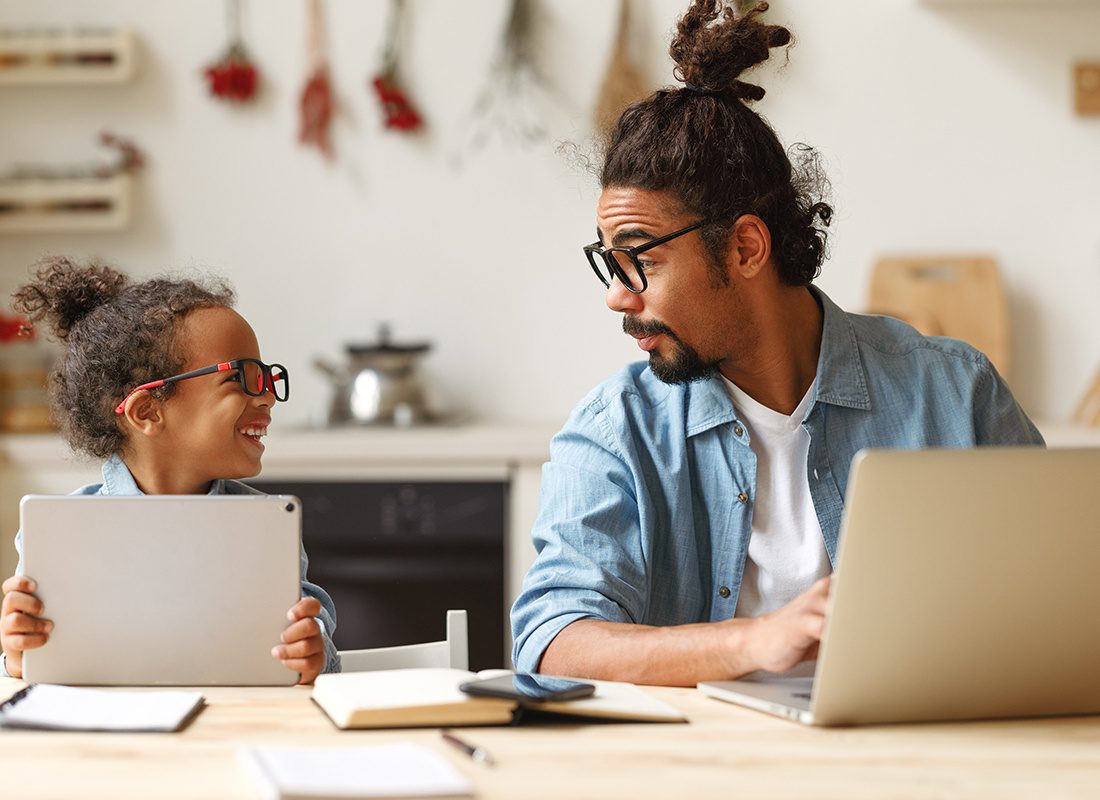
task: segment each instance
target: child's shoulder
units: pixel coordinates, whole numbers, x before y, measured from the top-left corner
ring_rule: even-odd
[[[265,493],[239,481],[230,479],[224,479],[220,481],[221,487],[220,494],[231,495],[261,495]]]

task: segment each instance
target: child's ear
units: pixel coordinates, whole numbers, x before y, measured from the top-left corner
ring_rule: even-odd
[[[129,399],[125,405],[123,415],[126,426],[147,436],[155,436],[163,429],[164,421],[159,401],[148,392],[140,392]]]

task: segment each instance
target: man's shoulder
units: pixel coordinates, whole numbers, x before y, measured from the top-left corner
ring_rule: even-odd
[[[863,356],[893,361],[903,359],[915,368],[928,367],[958,369],[973,373],[988,368],[988,358],[976,348],[961,340],[943,336],[926,336],[906,322],[889,316],[865,315],[845,312]]]
[[[577,405],[577,411],[585,411],[596,415],[622,409],[634,414],[643,414],[648,410],[663,406],[684,392],[684,386],[666,384],[655,377],[644,360],[627,365],[592,389]]]

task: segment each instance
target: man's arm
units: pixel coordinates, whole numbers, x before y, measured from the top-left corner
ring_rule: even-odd
[[[983,368],[975,384],[974,393],[974,418],[975,444],[979,446],[1000,445],[1011,446],[1034,445],[1045,446],[1043,437],[1019,405],[992,363],[984,359]]]
[[[699,681],[733,679],[758,670],[785,672],[801,662],[816,657],[824,625],[830,578],[824,578],[785,607],[757,619],[733,619],[717,622],[662,627],[610,622],[589,618],[577,620],[562,629],[546,649],[538,668],[540,673],[623,681],[642,684],[694,686]]]

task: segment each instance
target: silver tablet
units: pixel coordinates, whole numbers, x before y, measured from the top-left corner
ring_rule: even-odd
[[[36,581],[46,616],[56,624],[46,645],[24,653],[24,679],[30,682],[97,685],[290,685],[298,678],[270,655],[288,622],[286,613],[300,597],[300,501],[292,496],[161,496],[125,497],[83,496],[27,496],[20,502],[24,573]]]

